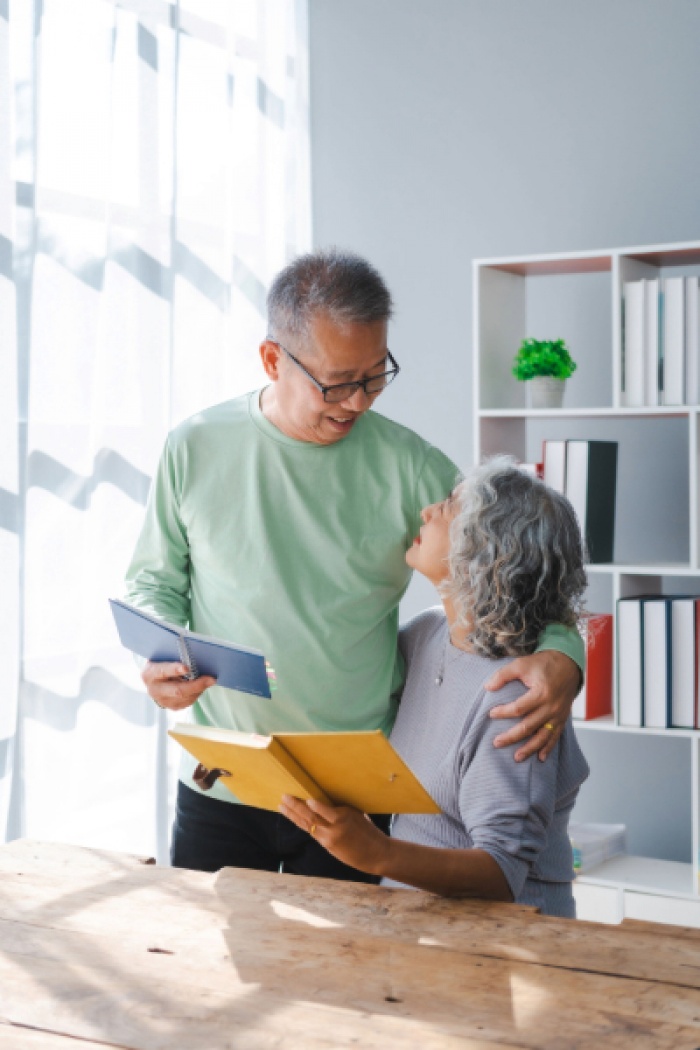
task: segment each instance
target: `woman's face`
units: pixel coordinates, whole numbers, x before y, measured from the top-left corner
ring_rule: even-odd
[[[427,506],[420,512],[423,524],[418,535],[404,557],[408,565],[419,572],[436,585],[447,579],[449,575],[447,560],[450,546],[449,532],[450,524],[457,512],[456,488],[444,501]]]

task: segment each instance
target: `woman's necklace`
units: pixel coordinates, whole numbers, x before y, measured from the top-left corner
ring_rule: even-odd
[[[434,684],[438,687],[442,686],[445,677],[448,653],[454,651],[453,655],[458,655],[464,651],[460,646],[456,645],[452,642],[451,631],[448,629],[445,641],[443,647],[438,671],[434,680]]]
[[[450,643],[450,635],[448,630],[445,642],[442,648],[441,658],[438,671],[434,681],[436,686],[440,687],[443,683],[445,675],[445,670],[447,657],[448,647]]]

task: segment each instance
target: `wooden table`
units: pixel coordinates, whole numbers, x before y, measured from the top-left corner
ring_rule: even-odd
[[[212,875],[159,867],[147,859],[68,846],[20,841],[0,849],[0,1050],[95,1050],[113,1047],[146,1050],[314,1050],[331,1047],[385,1050],[507,1047],[578,1048],[700,1048],[700,931],[633,922],[617,927],[540,917],[532,909],[480,902],[444,901],[422,893],[231,869]]]

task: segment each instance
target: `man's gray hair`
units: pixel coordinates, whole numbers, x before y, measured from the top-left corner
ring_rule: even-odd
[[[450,578],[442,587],[443,595],[452,599],[460,625],[471,626],[468,641],[480,655],[495,658],[533,653],[543,630],[551,623],[574,627],[583,619],[583,595],[587,584],[583,544],[577,519],[569,500],[519,468],[511,457],[498,455],[471,472],[455,494],[459,509],[450,526]]]
[[[381,275],[370,263],[355,254],[331,248],[298,257],[275,277],[268,294],[268,331],[272,337],[307,336],[310,324],[315,316],[322,314],[337,324],[388,321],[392,315],[393,305],[390,293]]]

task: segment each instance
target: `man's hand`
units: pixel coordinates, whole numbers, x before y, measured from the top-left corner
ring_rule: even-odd
[[[484,686],[490,691],[496,691],[512,680],[518,680],[529,687],[529,691],[513,703],[495,707],[490,712],[491,718],[521,718],[520,723],[495,739],[494,745],[500,748],[530,738],[526,744],[515,753],[515,761],[522,761],[538,751],[541,762],[545,760],[560,737],[570,713],[573,701],[581,686],[581,670],[567,655],[554,650],[546,650],[529,656],[518,658],[494,674]]]
[[[188,668],[181,664],[162,662],[155,663],[148,660],[141,674],[149,695],[160,707],[175,711],[183,710],[191,706],[205,690],[216,683],[216,679],[204,676],[193,680],[184,680],[182,676],[188,674]]]
[[[380,875],[390,846],[390,838],[379,830],[368,816],[349,806],[333,806],[314,800],[304,802],[289,795],[284,795],[279,809],[281,813],[303,830],[308,832],[329,852],[340,861],[363,872]]]

